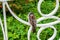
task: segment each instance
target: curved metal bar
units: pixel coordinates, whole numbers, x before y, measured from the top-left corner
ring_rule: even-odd
[[[56,30],[54,27],[55,26],[50,26],[50,28],[54,29],[54,33],[53,33],[52,37],[51,37],[47,40],[53,40],[56,36],[57,31]],[[39,38],[41,32],[45,29],[49,27],[44,26],[46,27],[41,27],[38,32],[37,35],[38,40],[42,40]]]
[[[31,26],[28,31],[28,32],[27,36],[28,40],[30,40],[30,34],[32,30],[32,26]]]
[[[4,30],[5,34],[5,40],[8,40],[8,36],[7,31],[8,33],[7,28],[6,17],[5,5],[5,2],[2,2],[3,10],[4,22],[4,26],[5,32]]]
[[[13,13],[9,6],[7,2],[6,1],[6,5],[9,10],[14,17],[21,22],[27,25],[30,25],[30,23],[23,20],[18,17],[14,14],[14,11]],[[37,24],[38,27],[40,24]],[[44,25],[46,24],[41,24]]]
[[[50,16],[46,17],[42,17],[38,19],[37,18],[37,23],[45,19],[49,18],[58,19],[56,20],[60,19],[59,17],[53,16],[50,17]]]
[[[47,26],[54,25],[60,22],[60,20],[59,22],[60,18],[55,16],[50,16],[52,17],[49,16],[47,17],[42,17],[38,19],[37,18],[37,23],[40,21],[44,20],[45,19],[49,18],[58,19],[56,21],[44,24],[37,24],[38,27],[39,26]]]
[[[12,1],[14,0],[0,0],[0,2]]]
[[[2,22],[1,17],[0,20],[0,24],[2,29],[4,40],[6,39],[5,36],[5,34]]]
[[[50,26],[50,28],[54,29],[54,33],[52,37],[47,40],[53,40],[55,38],[56,34],[56,29],[51,25],[54,25],[60,22],[60,18],[59,18],[55,16],[53,16],[57,11],[59,6],[59,2],[60,1],[56,0],[56,7],[55,8],[51,13],[47,14],[43,14],[40,9],[41,4],[43,1],[44,0],[40,0],[38,3],[38,12],[44,17],[42,17],[38,19],[37,18],[37,23],[40,21],[41,21],[48,18],[53,18],[58,20],[50,23],[44,24],[37,24],[37,26],[42,28],[41,29],[38,31],[37,36],[39,40],[40,40],[38,36],[39,36],[39,35],[42,31],[43,30],[46,28],[49,28],[47,26]],[[4,33],[5,40],[8,40],[7,31],[6,18],[5,6],[5,4],[12,15],[13,16],[19,21],[27,25],[32,26],[30,24],[30,23],[23,20],[16,15],[14,13],[10,8],[7,2],[5,0],[3,3],[3,9],[4,21],[5,31],[5,35]],[[31,26],[30,28],[28,32],[28,40],[30,40],[30,35],[32,28]],[[46,27],[44,27],[45,25]],[[42,27],[42,26],[43,26],[43,27]]]
[[[23,20],[16,15],[14,13],[10,8],[7,2],[5,2],[6,5],[8,9],[12,15],[13,16],[19,21],[22,23],[27,24],[25,25],[30,25],[29,22],[27,22]]]
[[[42,2],[45,0],[39,0],[37,8],[39,13],[43,16],[50,16],[54,15],[57,11],[59,7],[59,0],[56,0],[56,6],[54,10],[50,13],[48,14],[43,14],[41,11],[41,7],[40,9]]]
[[[37,26],[51,26],[56,24],[60,22],[60,21],[56,20],[58,21],[53,22],[46,24],[48,23],[44,24],[37,24]]]
[[[54,29],[54,33],[53,33],[52,37],[51,37],[47,40],[52,40],[56,37],[57,33],[57,31],[55,27],[54,26],[50,26],[50,28]]]

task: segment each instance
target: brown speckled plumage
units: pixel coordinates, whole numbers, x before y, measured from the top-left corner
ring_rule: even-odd
[[[29,15],[29,21],[32,26],[32,31],[35,32],[36,30],[36,20],[34,14],[31,12]]]

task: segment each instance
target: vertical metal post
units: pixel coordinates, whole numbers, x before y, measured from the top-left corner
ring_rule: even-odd
[[[4,20],[4,27],[5,35],[5,39],[3,40],[8,40],[7,28],[6,17],[5,5],[5,1],[3,1],[2,4],[3,8],[3,12]]]

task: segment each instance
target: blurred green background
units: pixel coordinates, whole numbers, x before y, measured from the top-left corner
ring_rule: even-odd
[[[14,1],[8,2],[10,7],[15,13],[17,16],[26,21],[28,21],[28,14],[29,12],[33,12],[36,17],[37,20],[38,18],[43,17],[38,13],[37,6],[38,0],[16,0]],[[31,26],[24,25],[26,24],[21,23],[13,17],[10,13],[6,7],[7,22],[8,32],[8,34],[9,40],[27,40],[27,33],[30,27]],[[56,1],[54,0],[44,0],[44,1],[41,6],[41,9],[44,14],[48,14],[54,9],[56,5]],[[54,29],[48,28],[44,30],[43,30],[40,36],[40,37],[42,40],[46,40],[51,37],[54,31],[52,30]],[[53,26],[57,29],[57,35],[55,39],[53,40],[58,40],[60,37],[60,23],[57,24]],[[31,40],[37,40],[36,34],[37,36],[37,30],[38,32],[39,28],[36,28],[36,32],[35,33],[31,33]],[[48,19],[44,20],[38,23],[42,24],[52,22],[53,22],[57,19]],[[2,12],[3,14],[2,9],[2,5],[0,1],[0,15],[2,19],[3,22],[3,15]],[[0,40],[3,40],[3,36],[1,26],[0,29]],[[60,6],[56,14],[55,15],[55,16],[60,17]],[[60,0],[59,0],[59,1],[60,1]]]

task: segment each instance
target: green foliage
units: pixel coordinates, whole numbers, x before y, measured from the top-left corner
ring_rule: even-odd
[[[28,21],[28,14],[29,12],[33,12],[36,17],[37,20],[38,18],[43,17],[38,13],[37,9],[37,6],[38,0],[28,0],[26,4],[26,0],[16,0],[12,2],[9,2],[9,4],[11,8],[15,13],[16,15],[26,21]],[[7,13],[7,20],[8,34],[9,40],[27,40],[27,33],[30,27],[31,26],[28,26],[24,24],[23,24],[17,20],[13,17],[12,16],[8,10],[6,11]],[[44,1],[41,6],[41,9],[44,14],[48,14],[54,9],[56,4],[55,0],[51,1],[53,0],[44,0]],[[42,40],[46,40],[52,36],[53,32],[53,30],[49,28],[48,28],[43,31],[42,32],[40,36],[40,37]],[[57,30],[57,35],[55,39],[53,40],[58,40],[60,37],[60,23],[56,25],[54,25]],[[36,28],[36,32],[35,33],[31,33],[31,40],[37,40],[36,36],[37,32],[39,29],[40,28]],[[56,21],[56,19],[47,19],[45,20],[44,20],[38,23],[41,23],[39,24],[52,22]],[[3,40],[3,37],[1,27],[0,30],[0,40]],[[60,7],[59,9],[55,15],[56,16],[60,17]],[[2,18],[3,21],[2,9],[0,9],[0,15]]]

